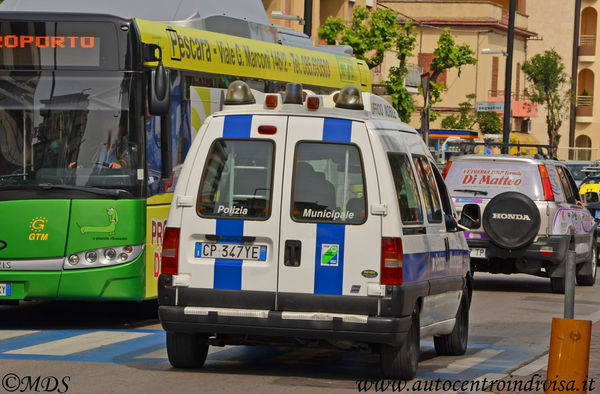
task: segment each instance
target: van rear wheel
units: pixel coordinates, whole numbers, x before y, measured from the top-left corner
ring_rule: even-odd
[[[434,346],[438,355],[451,355],[455,356],[465,354],[467,349],[468,339],[469,315],[469,303],[467,293],[465,291],[462,297],[456,316],[456,322],[452,332],[448,335],[434,336]]]
[[[415,377],[417,370],[420,351],[420,327],[418,310],[418,306],[413,312],[412,317],[412,323],[405,342],[400,346],[381,345],[380,358],[382,371],[385,377],[395,379],[409,380]]]
[[[565,290],[565,279],[564,277],[560,277],[556,278],[552,277],[551,279],[550,277],[551,283],[551,288],[553,293],[562,294],[564,294]]]
[[[166,341],[168,358],[171,365],[176,368],[201,368],[205,362],[208,352],[209,345],[200,341],[201,336],[197,334],[184,333],[178,332],[173,332],[167,331]]]

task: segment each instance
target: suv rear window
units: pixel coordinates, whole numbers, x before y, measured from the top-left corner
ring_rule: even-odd
[[[461,161],[453,162],[445,179],[448,188],[453,197],[477,197],[490,198],[507,191],[517,191],[527,195],[536,200],[543,200],[544,197],[538,165],[520,162],[477,161]]]
[[[270,213],[272,182],[272,172],[274,145],[272,141],[256,140],[218,139],[213,143],[204,168],[197,204],[197,212],[201,217],[252,219],[267,219]]]
[[[364,182],[362,162],[359,151],[357,146],[350,144],[311,142],[299,142],[296,148],[294,174],[293,199],[292,216],[294,220],[305,222],[320,222],[344,224],[362,224],[366,219],[366,200],[364,192]]]

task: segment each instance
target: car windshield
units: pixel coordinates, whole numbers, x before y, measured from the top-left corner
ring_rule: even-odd
[[[534,199],[544,199],[540,175],[537,165],[530,165],[522,163],[514,163],[486,160],[465,160],[452,163],[445,179],[448,188],[453,197],[474,197],[490,199],[499,194],[508,191],[517,191],[525,194]]]
[[[141,138],[129,129],[129,111],[131,86],[138,77],[131,73],[107,72],[84,73],[40,71],[36,72],[16,72],[0,74],[0,190],[37,185],[70,185],[81,187],[123,189],[133,192],[139,189],[136,171],[139,166],[137,151]]]

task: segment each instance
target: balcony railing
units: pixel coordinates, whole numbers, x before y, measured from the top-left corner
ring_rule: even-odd
[[[579,56],[595,56],[596,39],[596,35],[581,35],[579,42]]]
[[[511,98],[518,101],[529,100],[529,96],[523,91],[519,92],[511,92]],[[495,90],[492,89],[488,90],[488,97],[504,97],[504,90]]]
[[[583,117],[589,117],[593,116],[593,96],[576,96],[576,116]]]

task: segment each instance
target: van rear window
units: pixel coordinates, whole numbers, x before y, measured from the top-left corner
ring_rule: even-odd
[[[366,199],[364,189],[364,181],[362,163],[359,151],[355,145],[349,144],[301,142],[296,146],[292,216],[297,221],[348,224],[360,224],[366,220]]]
[[[534,199],[544,199],[540,175],[537,165],[525,163],[512,163],[492,161],[458,161],[452,163],[445,180],[452,197],[469,197],[490,198],[507,191],[517,191],[527,195]]]
[[[218,139],[213,143],[204,168],[197,204],[197,212],[201,217],[250,219],[261,220],[267,219],[270,215],[272,183],[272,172],[274,145],[272,141],[260,140]]]

